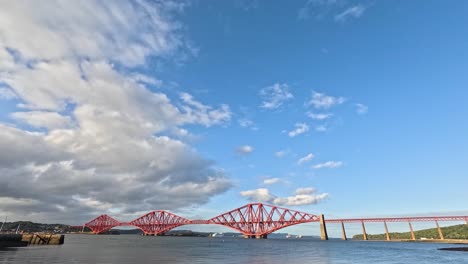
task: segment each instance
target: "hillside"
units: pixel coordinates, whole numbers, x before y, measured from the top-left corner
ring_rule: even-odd
[[[14,232],[18,229],[18,231],[23,232],[44,232],[63,233],[69,231],[69,227],[68,225],[58,224],[48,224],[36,223],[28,221],[19,221],[15,222],[6,222],[3,226],[2,232]],[[0,223],[1,227],[2,223]],[[19,230],[18,227],[19,225]]]
[[[463,224],[461,225],[457,225],[445,227],[441,228],[445,239],[468,239],[468,225]],[[417,239],[425,238],[430,239],[438,239],[439,237],[437,228],[430,228],[432,229],[427,229],[416,231],[414,232]],[[411,233],[409,232],[400,233],[396,232],[392,232],[394,233],[389,233],[391,239],[411,239]],[[368,233],[368,240],[385,240],[385,234],[377,234],[373,235]],[[358,240],[363,240],[363,234],[353,236],[353,239]]]

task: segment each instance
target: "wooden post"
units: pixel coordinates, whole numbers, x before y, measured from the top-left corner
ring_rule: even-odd
[[[341,222],[342,228],[342,240],[346,241],[347,239],[347,237],[345,227],[344,222]]]
[[[384,221],[384,225],[386,233],[386,240],[389,241],[391,240],[390,237],[387,224],[386,221]]]
[[[325,218],[323,214],[320,216],[320,220],[321,236],[321,240],[328,240],[328,235],[327,231]]]
[[[415,234],[412,226],[411,222],[408,222],[410,228],[411,234],[411,238],[412,240],[416,240]]]
[[[437,220],[436,221],[435,220],[436,224],[438,230],[439,236],[441,240],[444,240],[444,237],[441,229]]]
[[[368,240],[368,236],[367,235],[365,225],[363,220],[362,223],[363,236],[363,240],[367,241]]]

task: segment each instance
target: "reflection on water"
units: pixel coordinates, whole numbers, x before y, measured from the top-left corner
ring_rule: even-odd
[[[289,240],[285,239],[272,239],[262,240],[235,238],[150,237],[131,235],[98,235],[66,235],[65,244],[61,246],[38,246],[14,249],[0,250],[0,263],[113,263],[117,264],[126,263],[248,263],[256,264],[265,263],[289,263],[340,264],[355,263],[360,264],[373,263],[397,263],[401,264],[408,263],[438,264],[445,263],[468,264],[468,252],[452,252],[440,251],[436,249],[448,245],[412,243],[402,243],[335,241],[320,241],[304,239]]]

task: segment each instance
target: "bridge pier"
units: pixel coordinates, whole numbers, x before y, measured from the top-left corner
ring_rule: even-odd
[[[321,240],[328,240],[328,235],[327,231],[325,218],[324,214],[321,214],[320,219],[321,238]]]
[[[363,240],[367,241],[368,240],[368,236],[367,235],[365,226],[364,221],[361,221],[362,225],[363,235]]]
[[[347,239],[348,241],[346,232],[344,222],[341,222],[342,228],[342,240],[346,241]]]
[[[436,224],[438,230],[439,236],[441,240],[444,240],[443,232],[442,231],[437,220],[436,221],[435,220]]]
[[[262,234],[264,235],[243,235],[244,238],[249,239],[267,239],[268,235],[266,234]]]
[[[390,237],[387,224],[385,220],[384,223],[384,224],[386,235],[386,240],[389,241],[391,240]]]
[[[415,234],[411,223],[410,221],[408,222],[411,234],[411,238],[412,240],[416,240]]]

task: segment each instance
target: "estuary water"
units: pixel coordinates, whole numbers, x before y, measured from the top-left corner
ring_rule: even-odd
[[[0,249],[0,263],[97,263],[101,264],[146,263],[240,263],[290,264],[297,263],[305,264],[309,263],[318,264],[345,264],[349,263],[362,264],[370,263],[393,264],[443,264],[450,263],[459,264],[468,263],[468,252],[439,251],[438,248],[456,246],[444,244],[384,242],[366,242],[331,240],[323,241],[308,239],[270,239],[262,240],[220,237],[216,238],[178,237],[149,237],[134,235],[66,235],[64,245],[58,246],[34,246],[12,249]]]

